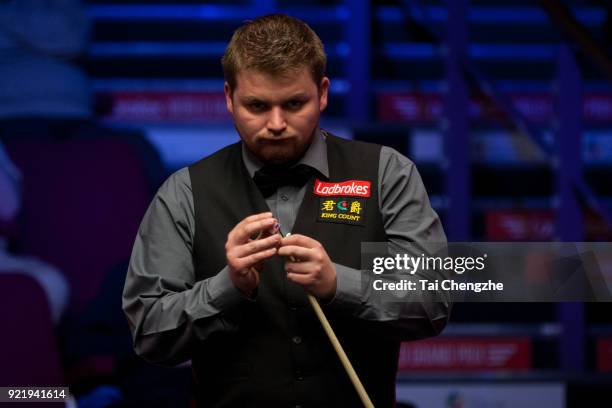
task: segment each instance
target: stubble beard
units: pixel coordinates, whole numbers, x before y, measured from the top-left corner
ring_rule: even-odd
[[[241,136],[243,142],[249,151],[263,163],[266,165],[283,166],[289,166],[299,161],[308,149],[313,140],[316,127],[312,131],[310,136],[307,142],[300,146],[293,145],[289,148],[282,148],[271,146],[262,146],[263,142],[256,140],[254,148],[244,141],[246,140]],[[269,153],[265,151],[269,149]]]

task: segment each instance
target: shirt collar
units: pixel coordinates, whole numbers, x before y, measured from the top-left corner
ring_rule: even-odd
[[[325,140],[325,131],[321,131],[321,129],[317,127],[311,143],[303,156],[296,164],[304,164],[313,167],[327,178],[329,178],[329,172],[327,156],[327,146]],[[242,157],[246,168],[250,176],[253,177],[256,171],[260,170],[264,165],[254,154],[247,149],[243,141],[242,144]]]

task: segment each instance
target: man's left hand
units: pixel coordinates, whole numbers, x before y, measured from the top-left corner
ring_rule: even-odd
[[[336,290],[336,270],[325,249],[319,242],[307,236],[296,234],[282,239],[281,244],[278,250],[278,255],[286,257],[285,270],[289,280],[303,287],[310,293],[323,300],[331,300],[335,294]]]

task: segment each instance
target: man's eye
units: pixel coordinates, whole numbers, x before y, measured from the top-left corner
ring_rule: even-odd
[[[291,100],[286,104],[287,108],[291,110],[295,110],[299,109],[304,105],[304,101],[298,100]]]
[[[248,106],[250,110],[255,111],[261,111],[265,110],[266,106],[264,103],[260,102],[253,102],[248,104]]]

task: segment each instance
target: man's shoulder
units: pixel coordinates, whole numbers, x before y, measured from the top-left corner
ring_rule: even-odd
[[[383,146],[379,144],[358,140],[348,139],[337,136],[325,131],[326,142],[328,150],[331,150],[341,155],[352,159],[357,158],[361,158],[361,159],[369,162],[378,161],[380,156],[380,152]]]
[[[157,193],[158,197],[163,198],[176,198],[191,194],[191,182],[188,167],[184,167],[172,173],[162,184]]]
[[[388,162],[392,162],[402,167],[413,167],[415,163],[403,154],[391,147],[377,143],[343,138],[326,131],[325,133],[328,144],[334,144],[341,148],[360,150],[366,150],[380,152],[380,162],[384,165]]]
[[[413,161],[406,156],[395,149],[391,147],[383,145],[381,151],[380,157],[383,164],[388,163],[392,163],[399,167],[405,168],[414,167],[415,165]]]
[[[374,149],[381,149],[382,145],[370,142],[345,138],[335,135],[328,131],[324,131],[325,138],[328,145],[331,144],[335,144],[341,147],[353,148]]]

